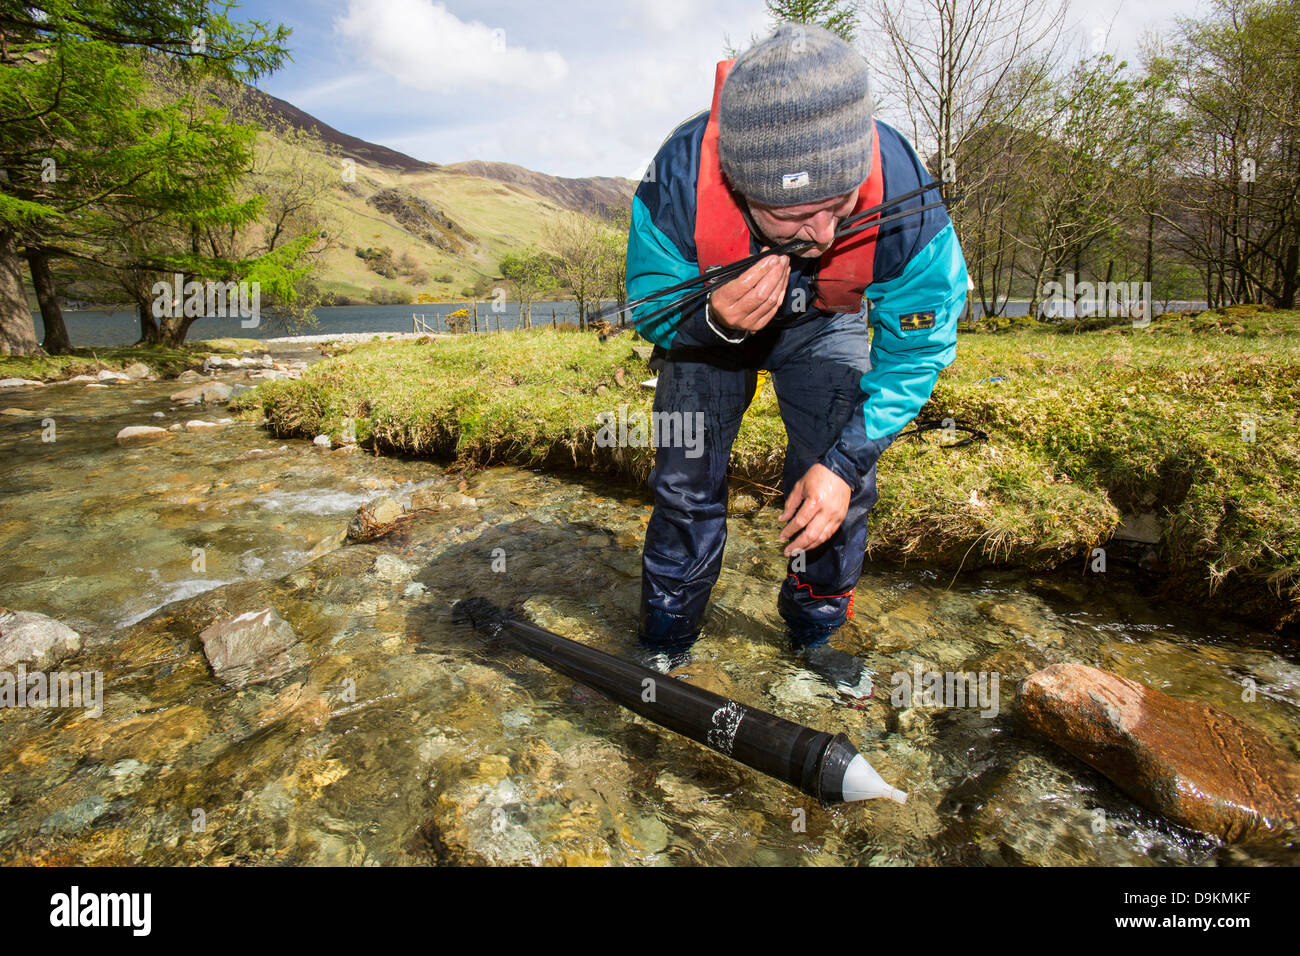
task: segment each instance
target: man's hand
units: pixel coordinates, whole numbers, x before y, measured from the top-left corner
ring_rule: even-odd
[[[779,520],[788,523],[779,536],[784,541],[794,538],[783,552],[786,557],[792,557],[797,550],[809,551],[829,539],[839,527],[847,514],[852,490],[846,481],[818,462],[812,466],[791,490]]]
[[[785,298],[790,272],[790,261],[787,255],[765,257],[736,278],[721,286],[711,294],[711,302],[715,321],[727,330],[753,332],[760,330],[775,316]]]

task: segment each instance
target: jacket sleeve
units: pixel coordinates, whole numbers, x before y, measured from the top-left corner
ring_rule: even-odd
[[[873,330],[870,356],[872,368],[861,377],[862,402],[835,444],[819,461],[854,487],[930,397],[940,371],[953,361],[956,354],[957,326],[967,295],[967,268],[951,222],[911,259],[896,278],[869,286],[865,293],[872,306],[868,319]]]
[[[698,263],[687,257],[654,221],[639,191],[633,202],[627,250],[627,290],[629,299],[637,299],[699,275]],[[725,338],[707,319],[705,303],[701,302],[684,311],[672,310],[637,329],[640,336],[662,347],[717,345],[742,341]],[[632,321],[636,322],[684,294],[679,292],[668,298],[652,300],[632,310]],[[654,187],[655,183],[643,183],[641,188]]]

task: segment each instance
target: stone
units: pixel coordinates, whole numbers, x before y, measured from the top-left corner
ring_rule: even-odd
[[[154,426],[128,426],[118,432],[116,437],[119,444],[135,444],[158,440],[168,436],[168,430]]]
[[[382,553],[376,556],[371,569],[373,574],[379,579],[386,582],[396,584],[410,581],[418,571],[417,567],[387,553]]]
[[[234,392],[231,385],[220,382],[200,382],[180,391],[172,393],[169,397],[172,402],[183,404],[193,404],[222,402],[228,400]]]
[[[156,411],[151,413],[151,417],[156,418],[166,418],[165,413],[160,411]]]
[[[182,383],[192,383],[204,381],[205,377],[197,371],[188,368],[177,376],[176,381]]]
[[[268,607],[259,611],[245,613],[234,618],[215,622],[203,630],[199,636],[206,656],[215,676],[229,688],[241,688],[249,684],[263,682],[282,675],[305,663],[300,642],[289,623],[279,616],[273,608]]]
[[[0,380],[0,388],[9,388],[27,386],[44,386],[43,382],[18,378],[5,378]]]
[[[223,423],[219,422],[200,420],[192,420],[185,423],[185,431],[199,431],[217,429],[224,427]]]
[[[360,507],[349,524],[347,535],[348,540],[359,542],[373,540],[386,534],[391,530],[391,524],[404,513],[400,504],[391,498],[383,497]]]
[[[1179,824],[1234,842],[1266,836],[1300,824],[1300,765],[1255,727],[1204,702],[1178,699],[1121,676],[1080,664],[1056,664],[1028,676],[1019,689],[1020,707],[1030,726],[1109,778],[1136,801]]]
[[[91,824],[110,809],[110,804],[98,794],[92,795],[67,808],[55,812],[46,817],[39,827],[39,832],[44,835],[55,835],[64,836],[73,834]]]
[[[252,448],[236,456],[232,461],[239,462],[268,458],[281,456],[287,454],[289,450],[287,445],[283,445],[276,449],[265,450],[258,448]]]
[[[0,610],[0,667],[9,667],[20,662],[30,663],[45,667],[79,651],[82,645],[81,636],[71,628],[52,618],[35,612]]]
[[[443,493],[430,488],[424,488],[413,491],[411,497],[411,510],[438,510],[444,508],[442,500],[445,496]]]
[[[132,378],[120,372],[109,370],[101,370],[96,377],[98,381],[111,384],[122,382],[130,382]]]
[[[137,362],[130,365],[124,370],[125,375],[134,380],[142,380],[154,377],[154,374],[150,367],[142,363]]]
[[[314,445],[327,449],[332,448],[332,442],[329,436],[324,434],[315,436],[313,440]]]
[[[1144,513],[1125,515],[1120,528],[1116,530],[1114,537],[1122,540],[1133,541],[1146,544],[1158,544],[1162,538],[1161,530],[1157,516],[1153,511]]]
[[[14,407],[10,407],[0,410],[0,415],[15,417],[25,417],[33,413],[28,410]]]

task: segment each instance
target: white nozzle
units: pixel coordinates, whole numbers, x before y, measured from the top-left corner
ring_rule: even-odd
[[[859,753],[853,757],[845,771],[841,787],[844,802],[851,802],[869,799],[886,798],[901,804],[907,800],[907,794],[888,785]]]

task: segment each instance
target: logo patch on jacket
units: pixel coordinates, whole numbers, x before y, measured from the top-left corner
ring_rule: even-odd
[[[906,332],[933,328],[935,324],[936,313],[932,311],[927,311],[900,315],[899,322],[901,331]]]

